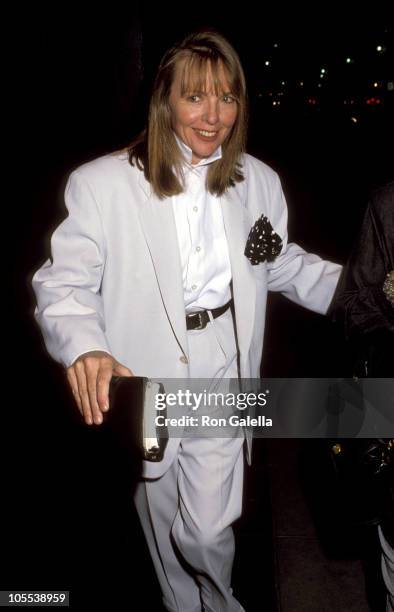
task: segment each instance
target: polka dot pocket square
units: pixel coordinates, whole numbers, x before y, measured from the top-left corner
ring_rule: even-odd
[[[256,265],[265,261],[272,262],[280,252],[282,247],[282,240],[279,235],[275,232],[267,217],[262,214],[250,230],[245,249],[244,254],[250,261],[252,265]]]

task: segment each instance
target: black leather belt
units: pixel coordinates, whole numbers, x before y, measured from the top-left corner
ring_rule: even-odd
[[[214,319],[224,314],[232,304],[232,299],[228,303],[220,307],[210,310],[203,310],[190,313],[186,315],[186,326],[187,330],[200,330],[205,328],[210,319],[208,313],[209,311]]]

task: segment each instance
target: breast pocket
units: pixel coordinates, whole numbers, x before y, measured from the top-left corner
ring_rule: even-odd
[[[251,265],[252,276],[256,282],[266,282],[267,280],[267,266],[266,262],[263,262],[256,265]]]

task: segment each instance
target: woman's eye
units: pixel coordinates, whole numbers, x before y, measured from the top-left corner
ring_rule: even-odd
[[[200,101],[200,96],[197,94],[193,94],[188,96],[188,100],[195,103]]]
[[[235,98],[231,95],[224,95],[222,99],[226,104],[230,104],[234,102],[235,102]]]

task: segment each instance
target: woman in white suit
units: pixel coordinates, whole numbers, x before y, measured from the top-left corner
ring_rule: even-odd
[[[267,289],[280,291],[294,301],[322,314],[326,311],[337,283],[340,267],[287,242],[287,211],[278,175],[268,166],[245,153],[247,114],[245,77],[238,57],[231,45],[217,32],[195,32],[167,52],[159,67],[151,100],[147,129],[124,151],[105,156],[84,165],[71,174],[64,194],[69,215],[52,236],[52,256],[34,276],[33,283],[37,298],[36,314],[50,354],[67,368],[68,379],[77,404],[87,424],[100,424],[108,406],[108,389],[112,375],[212,379],[259,377],[263,340]],[[233,612],[243,610],[230,589],[234,544],[231,524],[241,513],[243,468],[242,435],[229,438],[170,438],[163,461],[146,465],[135,501],[163,593],[164,607],[173,612]]]

